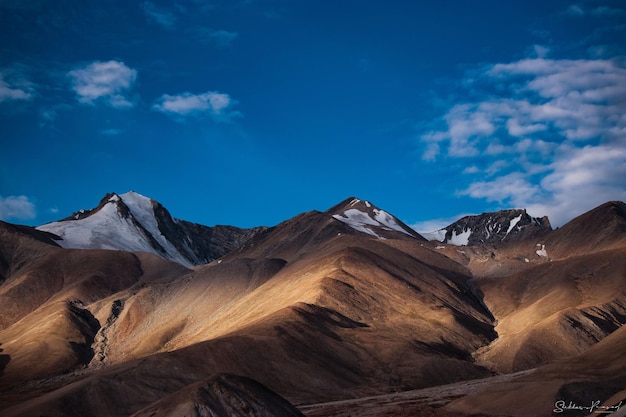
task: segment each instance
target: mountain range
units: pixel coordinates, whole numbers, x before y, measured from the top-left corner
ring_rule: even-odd
[[[437,232],[422,236],[391,214],[369,202],[351,197],[325,211],[306,212],[272,227],[241,229],[229,226],[206,227],[173,218],[161,204],[137,193],[107,194],[96,208],[35,228],[0,222],[0,414],[8,416],[180,416],[350,416],[450,416],[454,415],[549,416],[562,404],[580,405],[578,409],[561,410],[566,415],[586,415],[596,410],[616,411],[621,400],[626,400],[626,333],[621,329],[626,319],[626,203],[609,201],[553,231],[547,218],[532,218],[523,210],[509,210],[466,217]]]

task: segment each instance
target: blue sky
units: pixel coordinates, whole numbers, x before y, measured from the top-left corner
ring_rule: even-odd
[[[244,227],[272,225],[310,209],[323,210],[352,195],[369,200],[422,231],[432,230],[464,215],[515,207],[526,208],[534,216],[548,215],[555,226],[608,200],[626,200],[626,4],[617,0],[545,1],[377,1],[215,0],[138,1],[0,0],[0,220],[36,225],[66,217],[78,209],[94,207],[105,193],[133,190],[162,202],[175,217],[208,225],[227,224]]]

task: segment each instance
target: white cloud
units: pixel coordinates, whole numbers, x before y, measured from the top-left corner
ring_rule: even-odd
[[[458,194],[498,202],[505,207],[516,206],[536,210],[534,214],[550,216],[553,224],[558,225],[575,215],[611,199],[626,199],[626,69],[621,61],[608,59],[586,60],[549,59],[539,57],[493,65],[482,74],[480,80],[496,87],[497,95],[485,92],[483,101],[454,104],[442,118],[445,129],[426,132],[420,136],[424,147],[423,159],[464,158],[472,169],[465,172],[473,181]],[[477,172],[477,166],[487,167]]]
[[[25,220],[28,219],[32,219],[36,217],[35,205],[24,195],[20,196],[12,196],[4,197],[0,196],[0,220],[17,219]]]
[[[466,189],[458,193],[461,195],[467,195],[474,198],[483,198],[491,202],[496,201],[502,204],[508,201],[512,202],[514,206],[523,206],[526,199],[531,199],[539,195],[541,191],[540,187],[531,183],[524,173],[516,172],[498,177],[490,181],[477,181],[473,183]]]
[[[151,21],[165,28],[172,28],[175,24],[177,19],[175,15],[171,12],[154,4],[153,2],[147,1],[142,2],[142,8],[147,18]]]
[[[174,116],[185,116],[201,114],[209,114],[215,119],[221,121],[228,121],[233,117],[241,114],[230,109],[237,103],[227,94],[209,91],[201,94],[194,94],[187,92],[177,95],[173,95],[165,94],[158,99],[156,104],[154,104],[153,109]]]
[[[80,103],[93,104],[97,101],[101,101],[115,108],[133,108],[135,104],[126,96],[134,85],[137,75],[137,71],[126,66],[123,62],[112,60],[105,62],[96,61],[86,66],[69,72],[68,74],[72,81],[72,86],[78,97]]]
[[[29,100],[33,98],[32,90],[28,83],[22,82],[12,82],[10,83],[4,79],[4,74],[0,73],[0,103],[5,101],[18,100]]]

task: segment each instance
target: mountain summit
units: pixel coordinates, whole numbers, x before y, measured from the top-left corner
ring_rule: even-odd
[[[487,244],[494,244],[506,241],[518,241],[543,236],[552,230],[547,216],[541,218],[529,216],[525,209],[510,209],[496,212],[486,213],[464,217],[444,228],[433,232],[422,234],[429,240],[436,240],[444,243],[462,246],[467,246]]]
[[[365,200],[361,200],[352,196],[327,211],[335,219],[341,221],[356,230],[379,238],[385,238],[398,232],[421,240],[423,238],[419,234],[394,216]]]
[[[162,258],[174,261],[186,266],[205,264],[225,254],[250,238],[261,229],[241,229],[230,226],[221,226],[209,227],[173,218],[167,210],[158,202],[133,191],[123,194],[112,193],[105,195],[96,208],[89,210],[81,210],[62,220],[40,226],[37,229],[55,234],[59,237],[58,244],[65,248],[90,249],[108,249],[154,253]]]

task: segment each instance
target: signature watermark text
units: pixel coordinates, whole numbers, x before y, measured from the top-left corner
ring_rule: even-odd
[[[553,409],[553,413],[563,413],[569,411],[585,411],[589,413],[602,414],[610,414],[619,410],[622,406],[622,401],[615,405],[609,406],[605,405],[601,405],[601,400],[593,401],[588,405],[580,405],[571,401],[567,402],[563,400],[558,400],[560,401],[555,402],[555,408]]]

